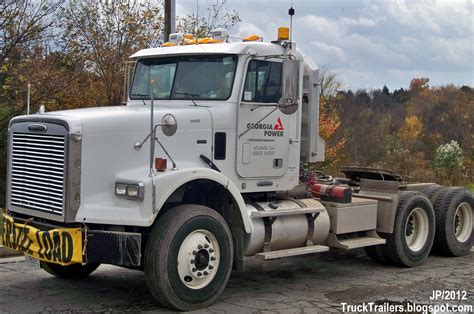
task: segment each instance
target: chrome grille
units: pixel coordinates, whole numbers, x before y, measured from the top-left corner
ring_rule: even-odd
[[[65,137],[59,135],[20,133],[12,133],[12,139],[11,162],[11,204],[19,207],[60,215],[63,213],[65,193]]]

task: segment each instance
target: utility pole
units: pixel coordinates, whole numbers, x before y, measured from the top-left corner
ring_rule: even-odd
[[[27,85],[27,113],[25,114],[29,115],[30,113],[30,109],[31,93],[31,85],[29,82]]]
[[[165,42],[169,40],[169,36],[170,34],[175,32],[176,27],[175,23],[176,17],[176,8],[175,4],[176,0],[165,0],[164,3],[165,22],[164,29],[164,42]]]

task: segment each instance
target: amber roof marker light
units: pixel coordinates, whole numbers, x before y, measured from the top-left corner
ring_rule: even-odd
[[[279,27],[277,37],[278,41],[282,41],[289,40],[289,28],[287,27]]]

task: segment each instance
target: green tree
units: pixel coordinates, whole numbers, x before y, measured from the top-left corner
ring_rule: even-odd
[[[461,181],[460,178],[462,176],[463,166],[464,161],[463,152],[461,148],[457,142],[453,140],[449,143],[441,145],[437,148],[433,162],[433,168],[440,178],[453,184],[456,184]]]

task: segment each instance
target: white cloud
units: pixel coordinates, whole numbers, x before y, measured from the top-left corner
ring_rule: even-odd
[[[295,23],[295,30],[304,32],[308,35],[317,38],[330,38],[335,39],[339,37],[344,35],[345,32],[341,25],[337,23],[337,21],[329,19],[324,17],[313,15],[307,15],[300,17],[296,18]]]
[[[374,20],[368,18],[360,17],[356,19],[356,18],[347,17],[344,17],[340,18],[341,23],[345,25],[352,26],[372,27],[375,27],[376,23]]]
[[[473,55],[473,48],[472,46],[473,42],[466,39],[454,38],[456,39],[436,38],[432,38],[432,45],[435,50],[439,52],[433,59],[433,61],[446,63],[461,66],[469,66],[469,62],[472,69]]]
[[[317,55],[321,54],[326,57],[328,61],[332,60],[336,58],[341,62],[345,62],[345,57],[344,53],[342,49],[338,47],[333,45],[329,45],[323,42],[319,42],[318,41],[314,42],[310,42],[312,46],[317,49]]]
[[[473,76],[474,70],[474,27],[473,0],[467,0],[298,0],[293,2],[296,13],[293,23],[293,35],[298,47],[304,49],[319,66],[334,69],[346,84],[354,88],[380,88],[385,84],[391,89],[407,86],[414,76],[429,76],[431,85],[451,83],[474,86]],[[289,26],[288,8],[289,0],[228,0],[227,7],[239,11],[242,22],[235,28],[234,33],[243,36],[255,33],[262,35],[266,42],[276,37],[276,29],[280,26]],[[178,12],[192,11],[196,6],[196,0],[179,0],[177,4]],[[210,4],[214,0],[199,0],[201,9]]]
[[[351,51],[358,63],[369,68],[373,68],[373,65],[377,65],[384,64],[384,67],[399,66],[410,64],[410,59],[404,54],[402,52],[389,49],[384,43],[375,41],[367,37],[357,34],[352,34],[344,39],[346,50]]]
[[[264,32],[263,30],[254,24],[252,23],[247,23],[243,24],[243,23],[239,25],[238,25],[237,29],[236,36],[243,37],[250,35],[256,34],[260,36],[263,36]],[[263,39],[266,40],[266,38]]]

